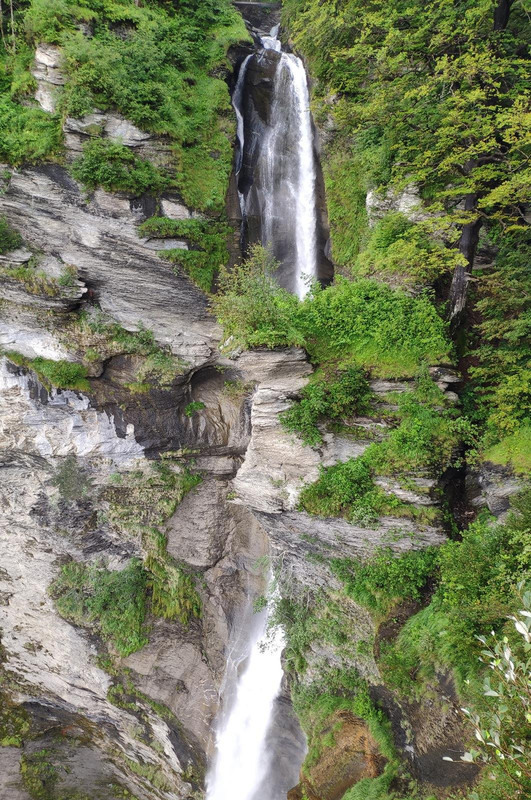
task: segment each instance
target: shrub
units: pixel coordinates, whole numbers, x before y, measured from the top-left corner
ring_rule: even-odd
[[[206,407],[204,403],[200,401],[192,401],[185,407],[184,411],[185,415],[191,418],[196,412],[201,410]]]
[[[61,615],[73,623],[87,627],[95,627],[107,641],[111,642],[113,646],[120,655],[125,656],[143,647],[147,642],[145,623],[148,576],[138,559],[132,559],[124,570],[111,572],[106,569],[76,562],[71,562],[63,566],[59,576],[50,586],[49,590]]]
[[[56,361],[39,357],[29,359],[14,351],[6,351],[7,358],[18,365],[34,371],[43,384],[48,388],[52,386],[61,389],[72,389],[80,391],[90,391],[90,384],[87,378],[87,369],[82,365],[75,362],[64,361],[60,360]]]
[[[44,379],[56,387],[65,389],[69,388],[81,391],[86,391],[90,390],[90,384],[86,378],[87,374],[86,368],[82,365],[74,362],[64,361],[55,361],[38,357],[30,361],[30,368],[34,370],[39,377],[44,377]]]
[[[531,591],[526,591],[522,599],[523,607],[511,618],[521,639],[511,646],[506,635],[501,640],[492,633],[488,640],[485,636],[478,637],[484,648],[480,660],[490,668],[491,673],[484,678],[483,695],[488,699],[483,710],[478,713],[468,708],[462,709],[474,728],[476,742],[474,747],[462,757],[461,761],[486,763],[495,768],[489,778],[502,784],[502,791],[505,796],[526,799],[531,792],[531,741],[529,735],[529,724],[531,720],[531,686],[529,678],[531,643]],[[503,791],[507,779],[510,789],[507,793]]]
[[[13,166],[17,166],[27,163],[33,164],[60,153],[61,145],[61,130],[56,118],[38,108],[19,105],[8,96],[0,94],[0,160]]]
[[[84,145],[82,155],[73,162],[71,169],[72,175],[89,189],[93,190],[100,186],[108,191],[122,191],[137,195],[147,192],[155,194],[163,190],[168,184],[168,179],[162,175],[150,161],[144,160],[135,155],[132,150],[117,142],[107,139],[93,139]]]
[[[317,423],[322,419],[342,420],[355,414],[367,413],[370,408],[369,400],[371,396],[369,384],[362,369],[354,366],[338,372],[325,371],[315,375],[301,393],[301,399],[280,415],[281,422],[286,429],[299,434],[306,445],[317,445],[323,441]]]
[[[360,253],[354,266],[354,272],[359,275],[368,275],[399,276],[403,283],[413,285],[417,283],[432,283],[443,274],[455,269],[459,265],[466,266],[466,260],[456,248],[449,249],[429,236],[429,230],[424,223],[413,224],[401,212],[389,212],[372,229],[366,248]]]
[[[486,630],[505,631],[507,615],[516,612],[519,602],[517,586],[522,579],[527,579],[531,571],[531,548],[529,543],[531,526],[531,494],[528,490],[513,500],[513,510],[505,523],[490,524],[488,519],[479,519],[464,530],[462,541],[447,542],[438,551],[440,582],[429,606],[410,618],[401,630],[396,642],[384,649],[382,661],[386,682],[406,694],[423,692],[426,683],[433,679],[437,668],[452,670],[460,695],[478,702],[478,659],[481,649],[477,638]]]
[[[398,556],[389,548],[380,550],[368,561],[364,563],[346,559],[333,559],[330,563],[331,570],[342,582],[348,596],[378,615],[384,615],[395,605],[410,599],[419,600],[428,582],[435,573],[437,565],[437,550],[432,547],[421,550],[413,550]]]
[[[4,254],[17,249],[21,246],[23,240],[19,233],[10,227],[5,217],[0,217],[0,254]]]
[[[191,246],[190,250],[179,249],[163,250],[159,251],[159,255],[182,267],[203,291],[211,292],[215,276],[221,267],[227,263],[228,256],[227,245],[227,236],[230,230],[226,224],[212,221],[195,219],[175,220],[153,217],[140,225],[139,230],[140,235],[167,238],[184,238]]]
[[[152,610],[155,615],[170,619],[178,618],[183,625],[187,625],[192,617],[200,617],[202,612],[202,606],[200,597],[196,589],[193,577],[183,566],[176,564],[166,550],[167,541],[165,535],[155,527],[144,532],[143,544],[146,551],[145,566],[149,574],[148,583],[152,591]],[[198,476],[189,476],[197,478],[193,484],[200,482]]]
[[[349,521],[365,525],[374,522],[380,514],[398,512],[406,507],[398,498],[386,495],[384,491],[374,484],[369,468],[362,457],[339,463],[327,468],[320,467],[320,476],[317,482],[305,486],[300,493],[300,508],[314,514],[321,516],[345,516]]]
[[[270,348],[287,345],[302,345],[303,339],[295,323],[295,318],[298,301],[296,297],[278,286],[274,279],[273,274],[278,265],[270,252],[259,245],[252,247],[249,259],[230,270],[224,267],[220,270],[219,283],[220,290],[213,300],[214,310],[223,328],[225,338],[231,338],[231,347],[254,347],[265,346]]]
[[[353,282],[338,277],[334,285],[324,290],[314,289],[301,304],[298,315],[298,324],[312,359],[320,363],[336,361],[339,367],[356,364],[370,370],[376,375],[387,377],[405,377],[414,375],[423,361],[432,364],[448,359],[450,348],[445,325],[426,293],[413,298],[403,292],[366,279]]]

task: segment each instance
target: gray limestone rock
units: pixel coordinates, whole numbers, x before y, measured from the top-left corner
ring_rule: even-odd
[[[109,198],[104,209],[84,200],[77,185],[65,169],[54,164],[44,167],[14,172],[7,193],[2,199],[2,211],[32,245],[77,267],[80,276],[103,309],[129,330],[137,330],[140,323],[153,331],[157,340],[171,346],[173,352],[193,364],[200,364],[210,359],[218,339],[218,328],[208,309],[207,299],[184,274],[177,275],[169,264],[160,259],[137,235],[134,217],[121,198]]]

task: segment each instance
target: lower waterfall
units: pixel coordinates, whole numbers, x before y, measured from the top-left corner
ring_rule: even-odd
[[[282,800],[275,797],[265,796],[262,785],[272,764],[272,755],[267,746],[267,735],[272,721],[275,702],[280,690],[283,674],[281,655],[284,644],[284,634],[279,626],[268,631],[271,608],[271,603],[253,621],[251,638],[245,651],[237,658],[240,664],[247,658],[247,662],[241,675],[237,676],[233,694],[219,727],[216,738],[216,753],[213,766],[207,778],[207,800],[259,800]]]

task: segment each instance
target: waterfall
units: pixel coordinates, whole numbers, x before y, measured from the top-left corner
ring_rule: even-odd
[[[268,607],[255,617],[252,633],[245,652],[239,658],[240,663],[247,655],[247,663],[241,675],[237,677],[235,691],[224,718],[221,722],[217,732],[215,761],[207,780],[206,800],[278,800],[263,790],[271,764],[271,755],[266,745],[267,736],[272,720],[275,702],[280,690],[283,673],[281,662],[281,653],[284,646],[284,633],[279,627],[267,632],[273,598]]]
[[[308,290],[307,278],[317,278],[317,237],[316,168],[308,86],[304,66],[298,57],[281,51],[281,44],[277,37],[278,28],[274,28],[269,35],[261,38],[261,51],[244,59],[233,95],[233,101],[238,123],[238,153],[235,165],[244,227],[249,222],[263,246],[269,246],[280,263],[279,282],[302,298]],[[246,92],[247,78],[251,70],[260,77],[260,69],[267,73],[264,84],[272,84],[270,105],[267,115],[263,110],[250,107]]]
[[[298,183],[296,191],[296,207],[297,273],[296,294],[303,298],[309,288],[304,279],[307,275],[314,280],[316,276],[316,228],[317,224],[316,213],[315,187],[316,179],[312,128],[309,104],[309,95],[305,70],[301,60],[293,55],[284,55],[281,67],[285,64],[291,76],[299,130],[298,165]]]

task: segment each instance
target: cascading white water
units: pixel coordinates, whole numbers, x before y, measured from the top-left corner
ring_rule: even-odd
[[[241,171],[246,146],[258,152],[253,169],[252,190],[246,187],[247,193],[239,191],[243,220],[253,215],[259,216],[262,245],[269,246],[282,265],[284,273],[290,276],[283,283],[301,298],[308,292],[307,278],[315,279],[317,275],[317,238],[316,171],[308,87],[305,70],[301,60],[294,55],[281,52],[281,44],[277,37],[277,29],[273,29],[270,35],[261,39],[262,51],[255,56],[259,64],[269,50],[280,54],[276,65],[270,110],[259,143],[245,141],[245,122],[243,110],[243,99],[246,76],[251,56],[243,62],[233,96],[233,104],[237,115],[239,152],[236,167],[236,175]],[[258,131],[252,130],[251,135],[256,137]]]
[[[271,765],[271,755],[266,748],[266,740],[273,713],[275,700],[279,694],[283,673],[281,662],[281,653],[284,646],[284,634],[279,626],[267,632],[271,606],[271,602],[253,626],[253,634],[248,647],[248,663],[238,680],[232,704],[219,728],[216,739],[216,754],[213,768],[207,778],[207,800],[254,800]],[[264,797],[261,790],[261,800],[278,800],[273,797]]]
[[[292,54],[282,56],[292,77],[292,82],[300,130],[298,155],[299,165],[298,185],[296,192],[296,214],[297,224],[296,228],[297,248],[297,277],[296,294],[302,298],[307,292],[309,287],[305,279],[305,275],[312,279],[316,277],[316,229],[317,225],[315,192],[316,174],[313,147],[313,140],[306,73],[301,60]]]
[[[235,171],[238,176],[242,165],[244,146],[244,121],[241,109],[243,88],[248,63],[253,55],[248,55],[244,60],[241,65],[236,85],[233,93],[232,102],[237,118],[237,139],[239,148]]]

